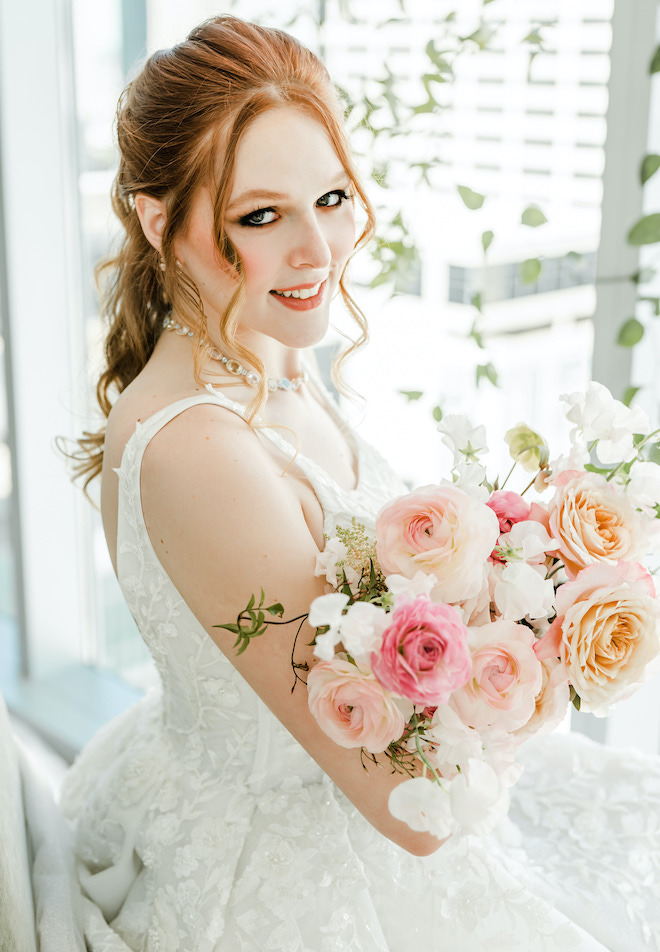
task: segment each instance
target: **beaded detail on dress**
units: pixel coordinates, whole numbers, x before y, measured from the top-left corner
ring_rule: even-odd
[[[61,804],[73,827],[79,880],[85,894],[86,938],[92,952],[402,952],[422,947],[433,952],[560,952],[615,952],[660,948],[659,864],[660,768],[656,760],[636,760],[569,737],[551,737],[528,745],[528,769],[516,790],[510,820],[496,836],[482,840],[455,837],[429,858],[415,858],[377,834],[268,710],[198,623],[158,561],[144,524],[140,495],[140,463],[150,439],[175,416],[200,403],[215,403],[242,415],[243,407],[213,390],[165,408],[137,427],[126,447],[119,470],[118,576],[126,601],[159,670],[160,687],[102,730],[80,755],[66,782]],[[296,458],[323,506],[326,532],[353,515],[371,525],[381,505],[406,489],[379,455],[357,437],[359,481],[355,491],[342,490],[318,465],[299,454]],[[265,433],[285,453],[295,452],[276,430]]]

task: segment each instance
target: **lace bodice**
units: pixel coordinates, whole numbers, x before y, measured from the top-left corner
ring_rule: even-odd
[[[156,413],[144,424],[138,424],[126,447],[119,471],[119,511],[117,561],[118,579],[128,606],[152,654],[162,682],[167,728],[184,739],[196,732],[213,733],[223,749],[228,769],[235,770],[234,761],[237,755],[244,760],[244,769],[249,770],[252,755],[256,758],[251,776],[263,776],[263,764],[274,739],[266,728],[274,720],[210,638],[177,592],[154,552],[143,518],[140,493],[140,470],[145,449],[155,434],[170,421],[190,407],[205,403],[215,403],[243,416],[244,406],[209,388],[208,394],[182,400]],[[357,440],[358,481],[355,490],[343,490],[318,464],[299,453],[274,428],[261,430],[287,457],[292,458],[307,477],[319,499],[324,515],[324,532],[330,533],[336,520],[348,513],[371,525],[375,512],[383,500],[383,460],[376,452]],[[244,720],[244,732],[239,754],[226,749],[227,720],[238,716]],[[386,494],[394,496],[405,489],[389,471]],[[257,733],[261,741],[261,746],[252,753]]]
[[[126,446],[119,469],[118,576],[125,599],[154,658],[161,686],[98,734],[73,767],[63,791],[62,807],[73,823],[79,879],[85,895],[87,941],[93,952],[261,952],[408,952],[419,947],[435,952],[544,952],[660,949],[658,878],[660,863],[660,766],[646,760],[645,802],[638,821],[625,819],[624,810],[639,788],[639,763],[618,755],[603,756],[596,746],[562,737],[529,745],[528,763],[508,824],[489,839],[454,838],[429,859],[407,855],[370,826],[268,710],[210,638],[177,591],[154,552],[144,523],[140,493],[140,463],[151,438],[179,414],[200,403],[216,403],[242,416],[245,408],[212,389],[164,408],[138,427]],[[342,490],[317,464],[298,453],[296,460],[323,508],[325,533],[353,516],[370,526],[383,503],[406,489],[378,453],[356,436],[358,483],[353,491]],[[263,431],[289,457],[295,451],[277,430]],[[626,852],[637,858],[620,874]]]

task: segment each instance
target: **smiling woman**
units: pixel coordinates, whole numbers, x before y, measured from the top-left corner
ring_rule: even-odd
[[[312,116],[293,107],[278,107],[259,115],[244,133],[237,148],[235,173],[224,229],[235,255],[235,263],[219,268],[212,196],[208,188],[201,189],[193,200],[185,231],[172,242],[178,266],[198,288],[206,321],[208,340],[219,349],[223,346],[219,328],[239,281],[243,282],[244,294],[236,338],[280,377],[295,377],[301,373],[299,349],[319,343],[328,328],[330,298],[335,295],[356,242],[352,200],[347,196],[352,184],[336,153],[325,127]],[[165,202],[140,192],[134,201],[146,238],[160,253],[167,214]],[[290,312],[305,312],[306,320],[296,322]]]
[[[354,210],[361,205],[367,220],[357,245],[371,233],[372,216],[349,155],[336,94],[320,61],[286,34],[222,16],[201,25],[179,47],[153,55],[124,95],[117,118],[121,161],[113,199],[127,235],[119,255],[109,264],[107,361],[98,390],[108,426],[83,440],[83,472],[101,476],[102,514],[107,543],[125,599],[156,662],[159,688],[100,733],[83,751],[65,782],[61,803],[73,830],[87,947],[95,952],[261,952],[407,952],[412,948],[476,952],[497,947],[520,952],[640,950],[656,915],[653,895],[640,901],[632,934],[627,897],[643,895],[644,862],[612,882],[632,841],[623,794],[647,778],[650,791],[644,813],[652,867],[660,853],[653,822],[660,805],[660,766],[600,755],[584,742],[530,745],[531,782],[502,837],[438,839],[426,827],[413,829],[389,811],[408,775],[393,772],[378,743],[372,756],[335,742],[313,717],[302,673],[315,677],[309,607],[326,590],[317,566],[327,538],[353,520],[373,534],[378,511],[406,488],[377,452],[349,430],[304,353],[327,329],[330,299],[338,292],[365,332],[345,285],[346,266],[356,246]],[[287,607],[285,617],[241,654],[226,626],[260,589]],[[591,853],[580,837],[581,819],[610,775],[617,780],[601,810],[602,849]],[[583,900],[586,864],[608,898],[608,920]],[[371,677],[371,705],[363,710],[366,729],[383,741],[383,703]],[[423,657],[429,640],[418,636],[421,615],[404,613]],[[432,614],[438,626],[448,619],[460,617],[439,606]],[[504,742],[487,753],[510,767]],[[390,721],[402,718],[398,697],[388,700]],[[424,769],[412,752],[404,762],[414,776]],[[465,644],[451,678],[467,672]],[[470,806],[470,775],[456,786]],[[549,818],[542,834],[530,819]],[[350,693],[339,714],[354,710]]]

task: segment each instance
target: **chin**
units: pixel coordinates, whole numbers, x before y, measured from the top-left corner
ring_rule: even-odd
[[[329,317],[326,313],[322,319],[308,319],[307,325],[298,326],[295,329],[290,326],[282,329],[281,334],[275,334],[271,332],[269,336],[273,337],[283,345],[295,349],[304,349],[313,347],[320,343],[326,335],[329,324]]]

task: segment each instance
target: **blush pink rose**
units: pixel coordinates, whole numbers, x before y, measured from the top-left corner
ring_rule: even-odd
[[[472,656],[472,676],[465,686],[453,694],[449,702],[465,723],[477,730],[494,728],[511,731],[523,726],[530,718],[535,709],[536,699],[541,689],[543,676],[541,664],[534,651],[534,634],[528,627],[511,621],[501,619],[470,630],[470,645]]]
[[[522,727],[515,731],[516,740],[521,741],[535,733],[545,733],[551,731],[563,720],[570,702],[568,675],[565,666],[558,657],[549,657],[541,661],[543,679],[541,689],[535,700],[535,709],[527,723]]]
[[[579,571],[588,565],[604,562],[613,566],[621,559],[637,559],[642,553],[644,540],[638,515],[627,500],[601,475],[587,472],[565,471],[557,478],[555,495],[548,505],[550,534],[559,541],[558,553],[562,560],[569,578],[575,578]]]
[[[523,521],[529,518],[531,506],[517,493],[504,490],[495,490],[486,504],[494,511],[498,518],[500,533],[509,532],[512,526],[518,522]]]
[[[468,632],[457,610],[448,605],[432,603],[427,595],[421,595],[412,601],[401,600],[398,607],[390,614],[391,622],[384,632],[380,649],[371,655],[371,667],[375,676],[386,689],[416,704],[427,706],[445,704],[451,694],[467,681],[471,670],[470,655],[467,644]]]
[[[498,519],[500,535],[510,532],[513,525],[519,522],[524,521],[529,517],[531,507],[520,495],[514,492],[502,490],[496,490],[491,495],[486,505],[494,511]],[[501,563],[504,561],[495,548],[489,557],[492,561]]]
[[[452,604],[478,595],[484,584],[484,566],[499,536],[498,518],[491,509],[456,486],[428,486],[396,499],[381,510],[376,520],[377,554],[379,562],[385,574],[400,574],[412,579],[419,570],[436,577],[437,584],[433,591],[434,600]]]
[[[564,584],[556,591],[557,617],[544,636],[535,646],[539,658],[559,657],[566,666],[570,682],[581,699],[581,709],[606,713],[608,706],[626,693],[629,687],[642,681],[645,667],[660,653],[659,625],[660,611],[650,575],[640,564],[621,561],[617,566],[602,564],[591,565],[581,571],[574,580]]]
[[[372,674],[339,657],[327,661],[321,661],[309,672],[307,681],[309,708],[322,730],[338,745],[347,748],[363,747],[373,753],[383,752],[391,742],[400,738],[407,723],[401,708],[385,690]],[[410,704],[409,717],[414,712]]]

